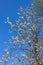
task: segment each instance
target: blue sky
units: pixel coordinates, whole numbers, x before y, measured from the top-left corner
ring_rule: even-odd
[[[16,18],[16,11],[18,10],[18,6],[23,6],[24,8],[27,4],[28,7],[28,5],[31,0],[0,0],[0,19],[5,18],[7,17],[5,16],[8,16],[12,18]]]
[[[20,6],[25,7],[29,5],[32,0],[0,0],[0,54],[4,53],[3,52],[4,44],[3,46],[4,41],[6,41],[9,37],[8,31],[9,27],[9,26],[4,24],[4,22],[5,22],[7,17],[10,17],[10,20],[13,22],[16,18],[17,20],[17,13],[16,13],[18,10],[19,5]]]
[[[9,29],[8,25],[6,25],[2,22],[6,21],[6,18],[9,17],[10,17],[10,20],[13,21],[17,18],[17,13],[16,13],[18,10],[19,5],[20,6],[25,7],[29,5],[31,1],[32,0],[0,0],[0,43],[2,46],[3,41],[7,39],[8,35],[8,27]]]

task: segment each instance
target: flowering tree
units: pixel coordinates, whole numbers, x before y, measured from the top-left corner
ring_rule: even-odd
[[[35,4],[42,9],[43,9],[43,0],[36,0],[37,2]]]
[[[0,62],[4,62],[5,65],[16,65],[18,63],[20,65],[43,65],[43,16],[41,16],[41,9],[34,5],[36,4],[33,3],[29,6],[31,7],[26,7],[28,8],[24,9],[21,7],[19,7],[19,13],[17,13],[19,16],[17,20],[13,23],[10,21],[9,17],[7,17],[7,22],[4,22],[9,24],[11,28],[10,28],[9,32],[11,35],[11,36],[8,40],[8,42],[5,42],[6,48],[4,50],[5,55],[3,55]]]

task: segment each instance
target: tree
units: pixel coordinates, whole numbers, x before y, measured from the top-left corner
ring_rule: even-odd
[[[5,65],[15,65],[17,62],[23,65],[43,65],[43,40],[42,42],[43,38],[43,35],[42,37],[43,33],[43,16],[40,14],[42,13],[40,8],[35,5],[34,2],[29,6],[31,7],[28,7],[25,9],[21,7],[19,7],[19,13],[17,13],[19,16],[17,20],[13,23],[10,21],[9,17],[7,17],[7,22],[4,22],[9,24],[11,28],[10,27],[9,33],[12,34],[10,38],[7,43],[5,41],[6,48],[4,49],[5,55],[2,56],[2,60],[0,61],[2,61],[6,64]],[[11,64],[10,63],[11,60]]]
[[[40,8],[43,9],[43,0],[35,0],[38,2],[34,3]]]

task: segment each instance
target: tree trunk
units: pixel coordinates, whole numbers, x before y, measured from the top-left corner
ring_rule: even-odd
[[[38,43],[37,38],[35,38],[33,39],[34,45],[34,54],[36,62],[36,65],[39,65],[39,62],[37,58],[38,54],[37,49],[36,47]]]

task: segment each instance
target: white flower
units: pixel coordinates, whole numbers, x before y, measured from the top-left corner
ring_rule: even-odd
[[[23,56],[27,58],[27,55],[25,54],[21,54],[21,56]]]
[[[15,39],[18,43],[19,41],[19,39],[17,35]]]

